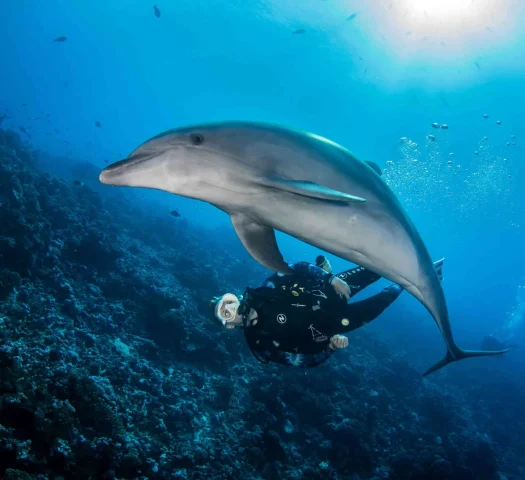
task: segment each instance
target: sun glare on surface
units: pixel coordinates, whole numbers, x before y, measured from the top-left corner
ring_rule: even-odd
[[[397,0],[395,12],[396,19],[400,26],[406,27],[410,31],[427,35],[436,34],[456,34],[465,35],[473,34],[477,31],[483,31],[497,20],[506,20],[505,18],[507,0]]]
[[[401,4],[415,13],[424,14],[427,18],[432,17],[435,19],[441,19],[445,20],[448,18],[464,14],[469,10],[469,8],[474,6],[475,2],[472,0],[401,0]]]
[[[517,13],[521,8],[518,0],[395,0],[381,0],[380,9],[376,12],[385,20],[384,29],[397,55],[402,57],[426,55],[427,59],[431,56],[451,61],[461,55],[479,55],[498,48],[502,48],[512,42],[518,30]]]

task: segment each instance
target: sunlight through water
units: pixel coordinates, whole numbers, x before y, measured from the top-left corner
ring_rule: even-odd
[[[449,47],[452,42],[459,50],[465,50],[473,46],[466,43],[488,38],[486,33],[493,33],[495,38],[490,39],[490,43],[497,43],[510,36],[515,32],[517,26],[514,21],[513,14],[515,4],[509,0],[400,0],[391,3],[387,9],[390,15],[390,23],[397,28],[403,30],[401,33],[406,36],[417,36],[423,39],[438,39]]]

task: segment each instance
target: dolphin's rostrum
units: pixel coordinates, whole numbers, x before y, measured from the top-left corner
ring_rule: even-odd
[[[279,230],[333,254],[362,266],[400,285],[416,297],[431,313],[441,332],[447,347],[446,356],[424,373],[429,374],[454,361],[476,356],[497,355],[508,351],[464,351],[454,343],[444,294],[430,257],[420,236],[395,195],[381,178],[379,166],[358,159],[342,146],[319,136],[274,125],[254,122],[228,122],[181,128],[165,132],[143,143],[126,159],[109,166],[100,173],[100,182],[111,185],[153,188],[205,201],[228,213],[241,242],[253,257],[264,266],[281,273],[291,273],[278,248],[274,231]]]

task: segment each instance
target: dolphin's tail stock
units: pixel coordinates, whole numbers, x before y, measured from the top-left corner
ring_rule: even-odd
[[[506,353],[511,349],[497,350],[463,350],[457,347],[453,355],[449,349],[444,358],[436,363],[425,372],[422,376],[426,376],[444,367],[450,363],[468,358],[484,356],[489,356],[500,355]]]

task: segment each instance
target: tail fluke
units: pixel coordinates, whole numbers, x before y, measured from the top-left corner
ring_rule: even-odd
[[[511,349],[497,350],[493,351],[471,350],[462,350],[458,348],[454,357],[450,351],[448,351],[444,358],[435,364],[426,371],[422,376],[426,376],[444,367],[450,363],[468,358],[484,356],[489,356],[500,355],[506,353]]]

